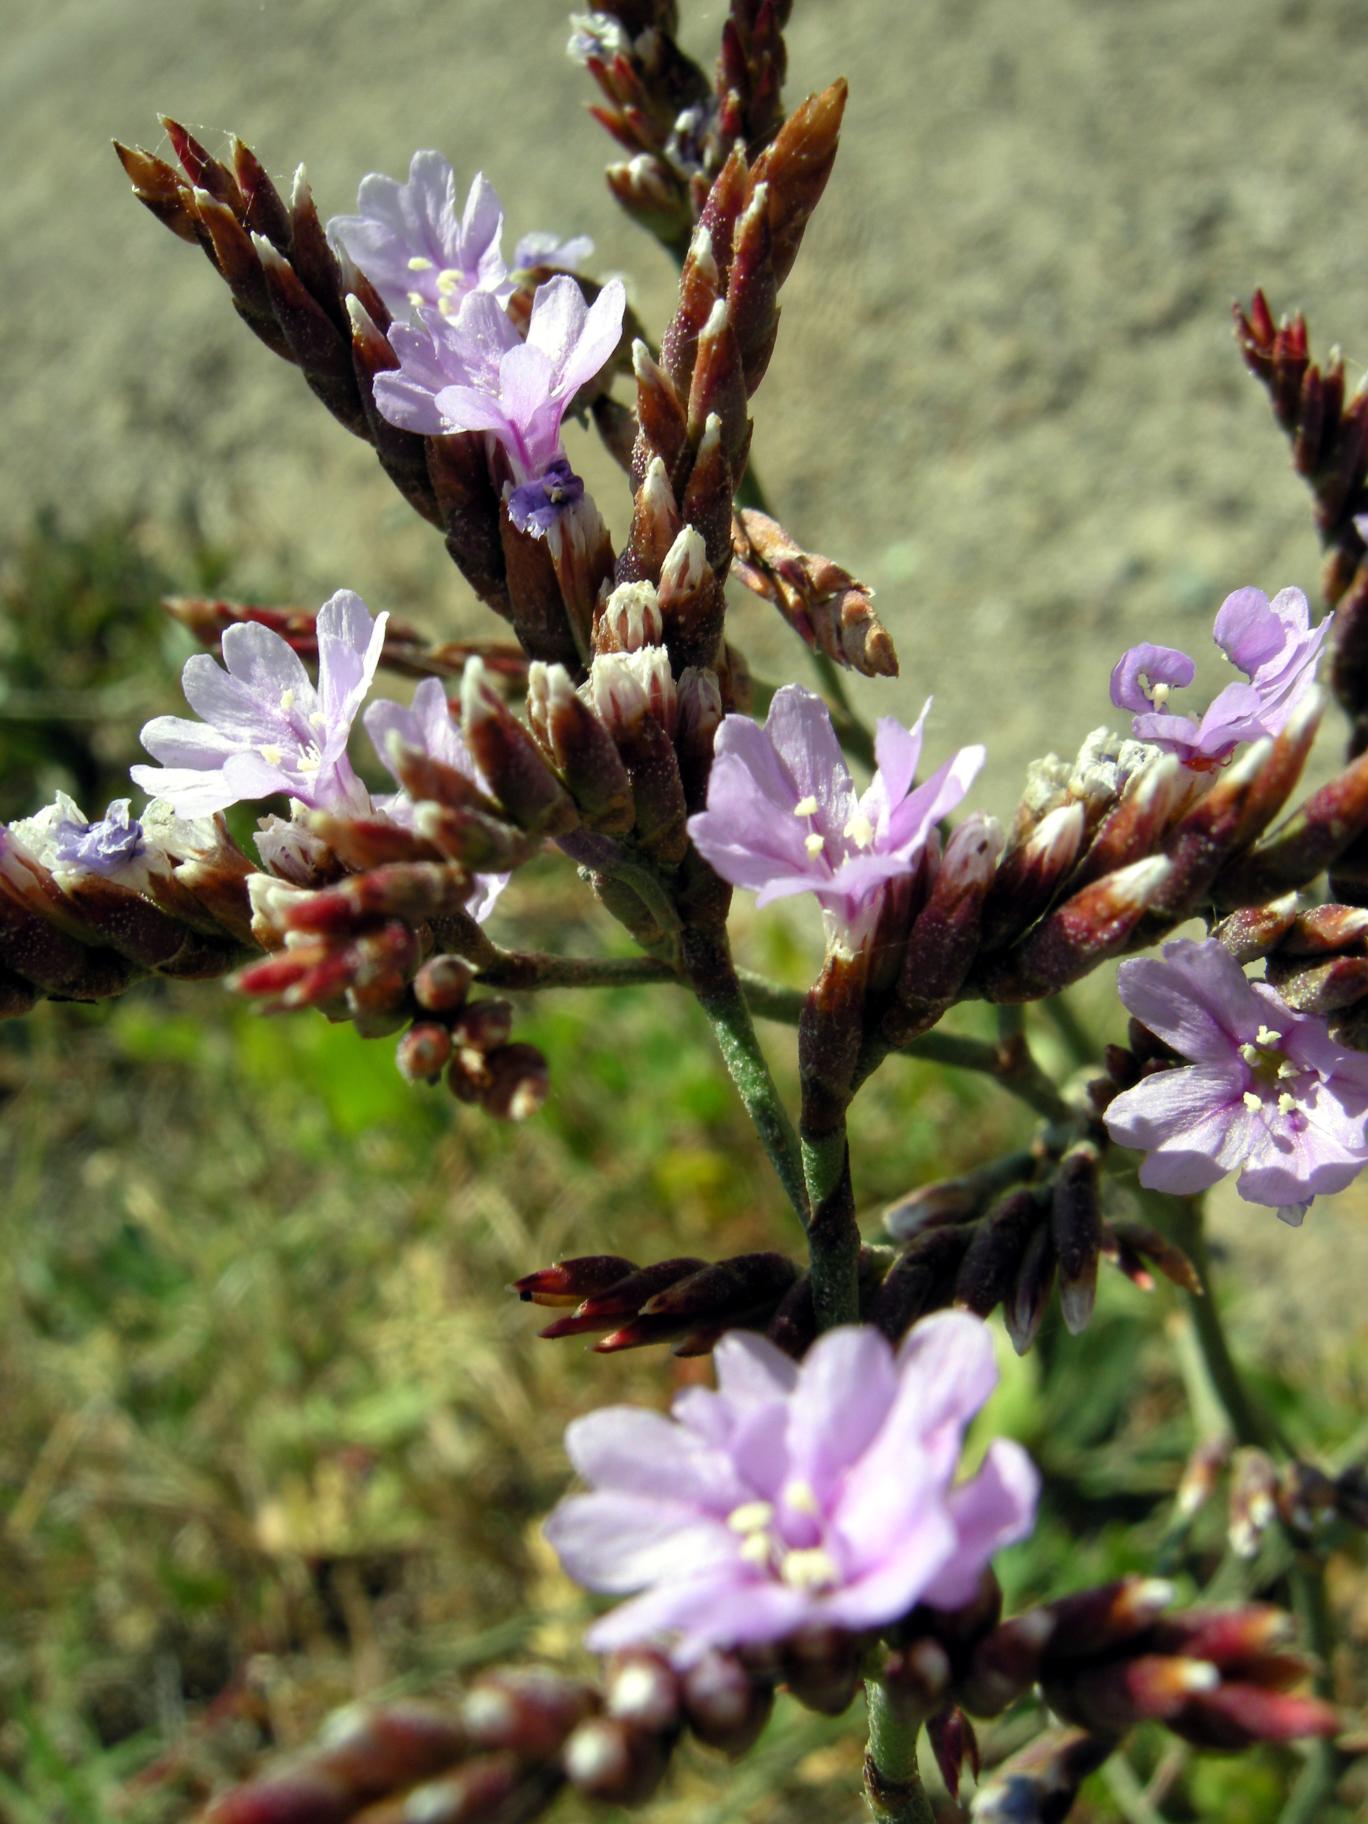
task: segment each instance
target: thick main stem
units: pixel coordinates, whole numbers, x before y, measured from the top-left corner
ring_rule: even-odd
[[[860,1238],[856,1220],[845,1116],[853,1093],[861,1040],[866,971],[865,954],[849,956],[837,950],[828,954],[821,974],[806,998],[799,1023],[799,1057],[802,1100],[800,1134],[810,1210],[808,1237],[813,1306],[820,1330],[859,1320],[858,1277]]]
[[[919,1774],[917,1755],[918,1721],[908,1717],[883,1680],[873,1676],[865,1684],[868,1725],[868,1736],[864,1769],[865,1789],[871,1816],[881,1824],[934,1824],[934,1813]]]
[[[686,927],[681,941],[683,973],[712,1025],[727,1069],[794,1210],[806,1226],[808,1218],[808,1201],[798,1140],[761,1049],[747,1004],[734,968],[724,927]]]

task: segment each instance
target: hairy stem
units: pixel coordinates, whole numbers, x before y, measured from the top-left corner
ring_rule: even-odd
[[[874,1676],[865,1682],[868,1734],[864,1772],[866,1795],[871,1815],[880,1824],[934,1824],[934,1813],[920,1777],[917,1758],[918,1720],[908,1717],[884,1681]]]
[[[685,976],[714,1029],[723,1060],[793,1208],[806,1226],[808,1209],[802,1161],[797,1137],[759,1044],[747,1003],[733,964],[724,928],[690,927],[683,932],[682,957]]]
[[[858,1271],[860,1241],[856,1220],[846,1132],[843,1122],[837,1131],[815,1140],[804,1133],[801,1150],[810,1211],[808,1238],[813,1305],[820,1330],[859,1320]]]

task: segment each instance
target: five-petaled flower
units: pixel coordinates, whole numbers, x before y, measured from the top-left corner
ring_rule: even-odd
[[[982,746],[963,747],[918,787],[914,783],[929,700],[911,731],[892,718],[880,718],[876,735],[877,770],[867,790],[857,798],[824,702],[798,685],[789,685],[776,692],[763,730],[747,717],[729,713],[719,729],[704,811],[689,819],[689,832],[697,848],[726,881],[757,892],[757,905],[805,891],[817,895],[839,940],[855,947],[873,926],[882,890],[890,881],[915,873],[937,823],[963,798],[984,760]]]
[[[917,1325],[897,1352],[871,1327],[845,1327],[822,1335],[799,1366],[761,1336],[733,1331],[716,1348],[717,1392],[692,1387],[675,1398],[672,1418],[630,1407],[608,1408],[575,1421],[566,1432],[569,1455],[594,1492],[567,1497],[551,1515],[545,1531],[572,1578],[605,1593],[645,1592],[592,1625],[586,1643],[601,1651],[670,1635],[674,1661],[686,1666],[708,1650],[785,1639],[811,1626],[858,1632],[890,1625],[920,1602],[950,1609],[969,1601],[993,1552],[1030,1531],[1039,1482],[1030,1460],[1014,1442],[995,1441],[972,1479],[955,1482],[965,1427],[997,1380],[991,1337],[978,1318],[940,1312]]]
[[[1166,945],[1162,957],[1123,962],[1117,981],[1122,1002],[1136,1018],[1188,1063],[1150,1075],[1111,1101],[1104,1118],[1114,1141],[1147,1153],[1138,1176],[1148,1188],[1183,1195],[1198,1193],[1232,1172],[1238,1172],[1237,1190],[1245,1200],[1274,1207],[1285,1221],[1298,1225],[1314,1196],[1341,1190],[1368,1164],[1368,1056],[1337,1045],[1322,1018],[1295,1012],[1267,983],[1251,981],[1220,942],[1181,939]]]
[[[1330,614],[1312,628],[1306,596],[1297,588],[1282,589],[1271,601],[1259,590],[1248,586],[1229,594],[1218,611],[1213,631],[1214,642],[1249,682],[1226,685],[1200,719],[1171,713],[1166,706],[1172,689],[1190,684],[1196,669],[1193,659],[1177,649],[1144,642],[1126,651],[1111,676],[1111,699],[1116,706],[1136,712],[1131,728],[1135,737],[1178,755],[1190,767],[1203,771],[1226,760],[1237,744],[1279,734],[1305,692],[1312,687],[1316,663],[1333,618]]]
[[[281,791],[311,807],[364,810],[369,800],[346,755],[350,727],[374,677],[388,615],[371,616],[361,597],[343,589],[330,598],[317,615],[318,683],[316,690],[297,654],[282,637],[259,623],[241,622],[229,627],[222,635],[223,668],[208,654],[193,655],[185,664],[181,683],[188,702],[203,720],[161,716],[144,725],[142,743],[162,767],[134,766],[131,777],[151,795],[167,800],[183,816],[206,816],[241,801],[263,799]]]
[[[470,431],[490,433],[505,450],[514,487],[538,482],[565,460],[560,438],[561,421],[578,391],[599,373],[618,345],[627,300],[620,280],[610,280],[589,306],[575,280],[561,274],[537,288],[524,340],[495,297],[483,291],[469,294],[453,319],[422,309],[417,327],[395,323],[389,334],[401,367],[376,376],[373,397],[382,416],[400,427],[427,436]],[[559,483],[562,490],[576,480],[566,466]],[[578,498],[582,487],[568,491],[566,501]],[[539,496],[533,507],[549,504]]]
[[[410,709],[389,699],[376,699],[365,711],[362,722],[380,760],[397,778],[395,745],[419,751],[464,775],[484,791],[489,790],[450,711],[444,688],[437,678],[426,678],[416,685]],[[490,913],[509,878],[508,873],[475,874],[475,896],[466,909],[481,923]],[[393,822],[410,829],[414,827],[414,805],[407,791],[376,798],[374,807]]]

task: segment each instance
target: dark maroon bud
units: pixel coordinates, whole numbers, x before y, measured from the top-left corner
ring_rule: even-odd
[[[1241,908],[1231,913],[1212,928],[1211,936],[1224,945],[1240,964],[1248,964],[1264,956],[1279,945],[1296,921],[1296,894],[1288,894],[1265,905]]]
[[[1035,1683],[1041,1668],[1043,1650],[1055,1629],[1053,1619],[1047,1610],[1035,1609],[998,1626],[976,1643],[966,1671],[957,1682],[957,1694],[972,1713],[984,1717],[996,1716]]]
[[[614,1655],[607,1665],[604,1676],[604,1704],[607,1714],[635,1729],[654,1735],[670,1735],[680,1723],[682,1694],[680,1677],[661,1654],[642,1649],[634,1649]]]
[[[622,1320],[636,1317],[644,1303],[658,1292],[701,1269],[708,1264],[693,1257],[677,1257],[641,1268],[589,1294],[569,1316],[556,1321],[540,1333],[550,1338],[583,1334],[612,1329]],[[678,1333],[678,1327],[662,1324],[658,1328],[659,1334]]]
[[[512,1030],[514,1011],[510,1002],[500,999],[489,999],[467,1003],[458,1022],[452,1029],[452,1039],[457,1046],[487,1052],[507,1043]]]
[[[566,1777],[574,1788],[599,1802],[628,1806],[640,1805],[653,1794],[665,1769],[667,1750],[657,1737],[643,1732],[614,1716],[592,1718],[580,1724],[566,1742],[560,1761]]]
[[[1196,1695],[1213,1693],[1220,1685],[1220,1673],[1208,1662],[1197,1659],[1145,1654],[1111,1664],[1083,1668],[1070,1676],[1052,1676],[1042,1680],[1042,1689],[1051,1708],[1064,1718],[1100,1734],[1118,1736],[1145,1720],[1174,1721]]]
[[[1050,1223],[1059,1269],[1060,1305],[1065,1324],[1071,1334],[1078,1334],[1089,1324],[1095,1300],[1098,1262],[1101,1245],[1101,1223],[1098,1149],[1090,1143],[1082,1143],[1064,1154],[1053,1183]]]
[[[715,1651],[708,1652],[683,1674],[683,1703],[689,1727],[701,1741],[731,1756],[740,1756],[752,1746],[768,1721],[773,1703],[772,1680],[752,1675],[736,1656]]]
[[[981,1764],[977,1739],[972,1723],[961,1709],[952,1704],[931,1717],[926,1724],[927,1733],[941,1776],[952,1799],[958,1798],[962,1768],[967,1761],[977,1780],[980,1774]]]
[[[453,1772],[353,1814],[354,1824],[414,1824],[415,1817],[425,1824],[505,1824],[509,1819],[534,1817],[542,1809],[556,1782],[546,1771],[530,1772],[515,1754],[501,1753],[475,1758]]]
[[[554,836],[573,828],[578,819],[573,802],[546,763],[529,734],[485,683],[483,662],[472,658],[463,671],[461,682],[462,729],[473,756],[507,814],[528,834]]]
[[[1050,1729],[994,1771],[976,1793],[974,1801],[975,1824],[1060,1824],[1069,1814],[1084,1779],[1104,1763],[1116,1746],[1114,1739],[1072,1730]]]
[[[318,1772],[343,1784],[355,1803],[375,1798],[427,1779],[462,1758],[468,1749],[467,1735],[452,1711],[413,1702],[400,1702],[373,1709],[356,1705],[337,1713],[325,1723],[319,1739],[319,1751],[309,1762]]]
[[[598,1707],[592,1687],[541,1668],[525,1668],[491,1673],[476,1683],[461,1702],[460,1718],[474,1747],[488,1751],[508,1751],[527,1759],[547,1759],[559,1750],[572,1730]]]
[[[526,1275],[514,1282],[512,1288],[523,1301],[545,1306],[576,1306],[593,1293],[607,1289],[638,1270],[635,1262],[607,1254],[572,1258]]]
[[[1137,1221],[1117,1220],[1110,1225],[1121,1246],[1148,1262],[1173,1283],[1196,1296],[1202,1296],[1204,1289],[1196,1268],[1183,1251],[1152,1227]]]
[[[812,1628],[792,1637],[784,1643],[782,1658],[784,1679],[796,1699],[807,1708],[832,1716],[842,1714],[852,1701],[859,1681],[858,1648],[855,1637],[835,1630]]]
[[[1344,1726],[1336,1709],[1314,1697],[1265,1689],[1257,1685],[1234,1683],[1195,1695],[1177,1718],[1170,1719],[1168,1728],[1197,1746],[1235,1752],[1257,1742],[1277,1742],[1338,1735]]]
[[[772,1311],[798,1277],[798,1267],[786,1257],[773,1251],[740,1256],[708,1266],[652,1296],[640,1306],[641,1315],[691,1319],[731,1319],[734,1323],[746,1314]]]
[[[401,1037],[396,1054],[396,1063],[401,1074],[409,1081],[436,1083],[449,1061],[452,1049],[451,1035],[446,1027],[434,1022],[417,1022]]]
[[[1035,1338],[1046,1310],[1054,1280],[1056,1257],[1053,1238],[1049,1225],[1042,1224],[1033,1233],[1024,1252],[1011,1293],[1004,1306],[1004,1317],[1009,1336],[1017,1353],[1024,1356]]]
[[[413,992],[420,1007],[433,1014],[452,1014],[460,1011],[464,1004],[474,975],[469,965],[459,957],[442,954],[431,957],[420,969],[414,979]]]
[[[918,1318],[951,1302],[958,1268],[970,1241],[969,1232],[962,1226],[929,1230],[916,1237],[899,1256],[871,1301],[868,1320],[893,1342],[897,1342]]]
[[[1009,1294],[1015,1282],[1031,1237],[1046,1217],[1040,1193],[1026,1187],[1007,1193],[973,1229],[953,1287],[955,1302],[975,1315],[986,1318]]]
[[[338,1782],[303,1765],[297,1770],[268,1775],[233,1789],[213,1801],[203,1815],[202,1824],[345,1824],[356,1815],[356,1795],[344,1789]]]
[[[481,1101],[485,1111],[498,1119],[522,1121],[537,1113],[546,1101],[550,1086],[549,1067],[544,1056],[535,1046],[520,1042],[496,1047],[485,1055],[485,1066],[488,1082]]]

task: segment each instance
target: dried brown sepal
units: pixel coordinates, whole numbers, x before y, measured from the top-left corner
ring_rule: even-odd
[[[1161,856],[1137,862],[1082,889],[1047,916],[1012,949],[987,965],[975,985],[984,998],[999,1002],[1017,1002],[1039,998],[1059,991],[1125,948],[1152,901],[1165,889],[1171,864]]]
[[[1072,1335],[1082,1333],[1090,1320],[1095,1302],[1097,1274],[1102,1238],[1099,1171],[1100,1157],[1097,1147],[1086,1141],[1070,1149],[1061,1160],[1053,1182],[1050,1217],[1052,1235],[1058,1263],[1060,1306],[1066,1327]]]
[[[1046,1206],[1039,1192],[1025,1187],[1009,1192],[975,1225],[954,1284],[954,1303],[984,1319],[1010,1295],[1030,1240],[1046,1217]]]
[[[138,200],[161,222],[180,238],[192,244],[204,245],[203,233],[191,200],[191,188],[173,166],[140,147],[129,147],[114,139],[113,146]]]
[[[1297,895],[1289,894],[1263,905],[1237,909],[1213,926],[1210,935],[1225,946],[1241,965],[1259,960],[1280,944],[1292,927],[1297,916]]]
[[[1306,885],[1341,856],[1368,828],[1368,755],[1359,756],[1332,782],[1316,791],[1279,829],[1222,872],[1215,884],[1215,902],[1221,909],[1260,903]]]
[[[576,690],[564,667],[534,661],[528,673],[528,714],[533,736],[558,770],[583,820],[591,829],[620,835],[631,828],[635,817],[631,780],[611,734]]]
[[[573,801],[547,764],[532,737],[485,682],[482,665],[474,661],[466,668],[461,681],[461,726],[472,756],[509,817],[529,835],[552,836],[567,833],[579,820]]]
[[[808,98],[787,119],[777,135],[751,168],[751,187],[768,184],[768,210],[772,241],[772,257],[776,283],[781,286],[792,269],[806,226],[821,197],[833,167],[849,85],[840,78],[818,94]]]
[[[729,15],[724,24],[715,81],[719,112],[718,129],[724,141],[743,140],[752,156],[766,145],[782,124],[782,89],[787,62],[783,31],[791,11],[791,0],[731,0]]]
[[[1121,1245],[1153,1266],[1174,1284],[1196,1296],[1204,1294],[1204,1287],[1195,1266],[1183,1250],[1151,1226],[1138,1221],[1114,1218],[1109,1225]]]

